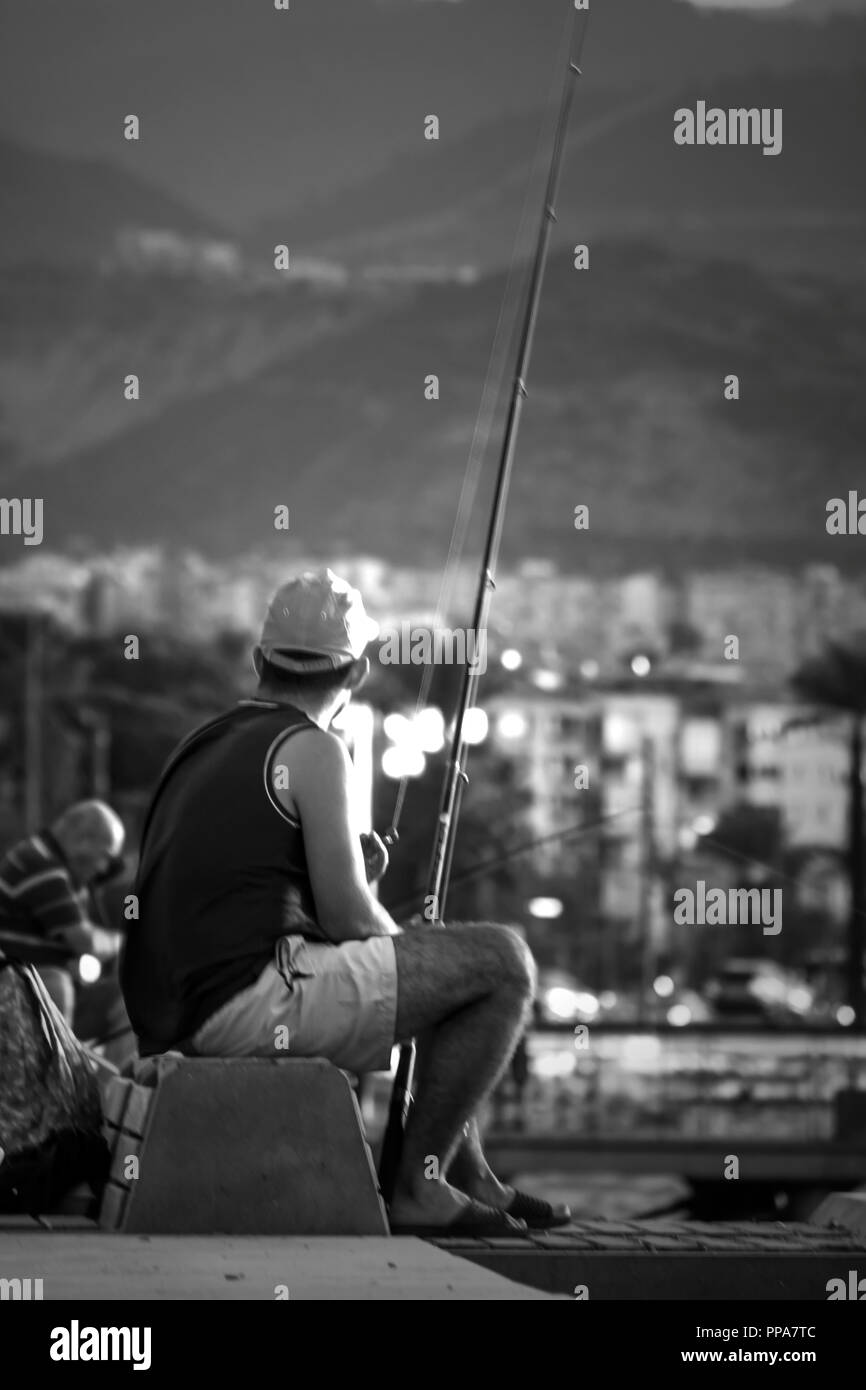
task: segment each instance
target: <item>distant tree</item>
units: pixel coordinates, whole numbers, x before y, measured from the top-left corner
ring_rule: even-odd
[[[669,646],[671,654],[682,654],[697,653],[702,648],[702,638],[700,632],[686,621],[680,618],[676,618],[669,624],[668,635]]]
[[[192,728],[231,705],[253,682],[252,671],[245,677],[239,652],[229,640],[195,644],[177,639],[161,630],[143,635],[143,659],[125,661],[120,637],[88,639],[76,642],[71,654],[77,669],[76,685],[69,693],[76,705],[92,709],[108,721],[111,731],[111,784],[121,792],[148,791],[154,784],[162,766],[175,744]]]
[[[783,845],[781,818],[778,809],[741,802],[726,808],[720,815],[711,835],[703,837],[707,848],[741,866],[741,873],[746,872],[748,864],[765,866],[775,875],[781,872]]]
[[[42,785],[43,816],[51,816],[74,797],[95,793],[113,797],[146,797],[171,749],[190,728],[229,705],[253,683],[241,645],[230,635],[197,646],[159,630],[142,633],[142,658],[136,661],[123,659],[123,634],[81,637],[62,628],[48,615],[42,615],[37,664],[34,668],[34,620],[23,613],[0,615],[0,753],[2,757],[2,793],[8,803],[4,837],[21,832],[24,826],[24,791],[28,774],[25,731],[26,704],[38,685],[43,760],[51,758],[43,767]],[[95,737],[105,739],[102,786],[93,786]]]

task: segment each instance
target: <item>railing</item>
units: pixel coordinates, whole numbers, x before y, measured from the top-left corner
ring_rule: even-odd
[[[570,1028],[533,1028],[527,1039],[527,1074],[524,1082],[507,1077],[490,1108],[489,1128],[494,1134],[581,1140],[611,1138],[639,1144],[655,1140],[829,1141],[839,1137],[839,1098],[843,1093],[862,1092],[866,1104],[866,1035],[835,1030],[744,1030],[706,1026],[686,1029],[650,1028],[596,1026],[576,1037]]]

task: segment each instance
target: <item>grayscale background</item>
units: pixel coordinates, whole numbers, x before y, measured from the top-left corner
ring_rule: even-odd
[[[528,1084],[499,1122],[549,1130],[597,1107],[598,1132],[679,1132],[681,1109],[659,1080],[661,1052],[636,1062],[623,1029],[653,1027],[663,1049],[698,1039],[677,1066],[708,1101],[697,1130],[830,1141],[842,1082],[866,1088],[862,960],[864,907],[860,738],[866,695],[866,536],[828,536],[826,502],[866,484],[863,464],[866,348],[866,2],[701,5],[684,0],[592,0],[490,624],[490,668],[479,697],[488,722],[474,756],[454,867],[453,913],[520,923],[543,969]],[[6,843],[89,790],[118,805],[134,838],[161,762],[180,735],[249,687],[249,648],[273,585],[307,563],[328,563],[357,582],[379,624],[432,623],[469,449],[484,465],[479,501],[442,618],[466,624],[502,422],[515,326],[540,207],[567,5],[541,0],[297,0],[286,15],[247,0],[0,0],[0,462],[3,496],[44,498],[44,543],[0,536],[0,827]],[[374,664],[366,723],[353,731],[367,812],[384,831],[396,794],[386,715],[413,712],[421,671]],[[674,928],[672,893],[698,881],[784,889],[784,931],[771,938],[754,926]],[[413,763],[403,836],[382,894],[395,911],[419,905],[444,757],[433,747]],[[673,111],[697,103],[783,109],[783,150],[675,147]],[[563,1060],[578,1022],[609,1026],[610,1104]],[[448,727],[457,673],[441,669],[430,696]],[[122,636],[142,635],[142,661],[122,661]],[[744,1061],[757,1052],[774,1074],[765,1087]],[[289,246],[291,271],[274,271],[274,245]],[[572,268],[575,244],[590,246],[590,270]],[[141,400],[124,400],[126,374],[140,376]],[[141,119],[140,141],[122,139],[128,113]],[[723,399],[726,374],[740,376],[740,400]],[[426,115],[439,116],[440,141],[423,140]],[[427,374],[440,376],[440,400],[424,400]],[[290,507],[289,533],[273,529],[278,505]],[[589,531],[572,526],[577,505],[590,507]],[[575,766],[589,768],[589,790],[574,789]],[[739,661],[723,656],[729,635],[739,637]]]

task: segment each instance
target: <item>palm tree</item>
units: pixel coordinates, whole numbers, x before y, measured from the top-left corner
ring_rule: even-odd
[[[866,1024],[863,971],[864,945],[866,941],[866,879],[864,873],[863,753],[864,749],[863,721],[866,714],[866,631],[842,641],[829,640],[822,655],[806,662],[792,678],[795,691],[810,702],[843,711],[850,716],[850,728],[848,848],[847,855],[850,880],[850,911],[848,933],[848,976],[849,1002],[855,1016],[855,1027]]]

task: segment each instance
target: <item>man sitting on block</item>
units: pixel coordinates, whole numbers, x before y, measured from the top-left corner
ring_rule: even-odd
[[[35,965],[48,993],[70,1026],[75,1014],[75,986],[73,978],[77,960],[87,952],[107,961],[116,953],[116,936],[99,925],[93,891],[121,869],[125,832],[121,820],[109,805],[93,799],[70,804],[49,826],[13,845],[0,859],[0,948]],[[115,1014],[112,1024],[120,1022]]]
[[[531,954],[517,931],[494,925],[398,926],[368,888],[387,868],[387,850],[377,835],[361,836],[353,815],[351,756],[330,726],[370,671],[364,648],[376,633],[357,592],[327,569],[284,584],[271,603],[255,655],[257,694],[194,733],[177,748],[160,781],[145,824],[138,880],[139,920],[130,924],[120,978],[143,1056],[173,1048],[198,1056],[322,1057],[352,1072],[386,1070],[394,1044],[421,1035],[415,1104],[410,1115],[390,1217],[393,1231],[506,1234],[567,1221],[568,1211],[500,1184],[485,1161],[474,1116],[505,1070],[528,1017],[536,979]]]

